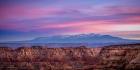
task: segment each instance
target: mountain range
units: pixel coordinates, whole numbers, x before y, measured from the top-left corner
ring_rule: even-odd
[[[45,44],[50,43],[84,43],[88,44],[86,43],[91,44],[100,44],[98,45],[104,44],[102,45],[107,44],[111,45],[118,44],[127,44],[136,43],[140,43],[140,40],[136,40],[124,39],[122,38],[109,35],[104,35],[91,33],[89,34],[85,34],[71,35],[59,35],[44,37],[39,37],[31,40],[23,41],[19,41],[7,42],[10,43],[47,43]]]

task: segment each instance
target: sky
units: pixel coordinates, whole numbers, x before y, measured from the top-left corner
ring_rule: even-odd
[[[107,34],[124,38],[129,39],[135,39],[140,40],[140,0],[0,0],[0,42],[9,41],[13,41],[28,40],[33,39],[37,37],[43,37],[55,35],[64,35],[83,34],[93,33],[102,34]]]

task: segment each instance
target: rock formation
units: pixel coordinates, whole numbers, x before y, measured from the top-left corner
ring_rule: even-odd
[[[28,47],[22,47],[15,49],[10,48],[6,47],[0,47],[0,70],[136,70],[140,69],[140,44],[130,44],[126,45],[118,45],[101,47],[93,48],[88,48],[83,46],[79,47],[71,48],[73,47],[65,48],[50,48],[38,46]]]

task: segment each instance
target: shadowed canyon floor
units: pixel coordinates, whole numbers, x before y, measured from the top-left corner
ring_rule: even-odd
[[[129,44],[127,45],[117,45],[93,48],[88,48],[83,46],[74,48],[68,47],[70,48],[50,48],[38,46],[26,47],[20,47],[16,49],[8,48],[10,47],[0,47],[0,70],[140,70],[140,44]]]

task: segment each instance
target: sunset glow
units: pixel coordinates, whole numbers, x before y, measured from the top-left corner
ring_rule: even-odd
[[[0,36],[1,42],[4,41],[25,40],[33,39],[33,38],[45,36],[67,34],[72,34],[93,33],[106,34],[118,36],[123,38],[136,39],[140,39],[140,0],[101,0],[103,1],[97,0],[40,0],[42,1],[36,0],[35,1],[29,0],[31,1],[25,0],[1,0],[0,3]]]

